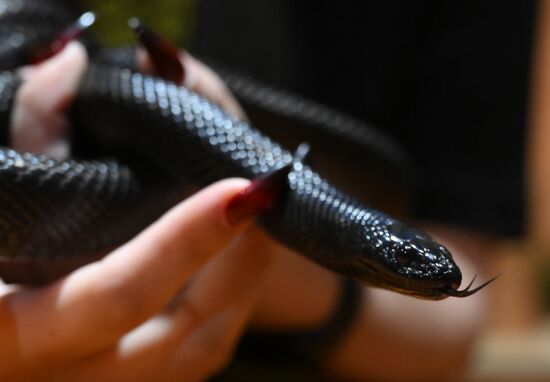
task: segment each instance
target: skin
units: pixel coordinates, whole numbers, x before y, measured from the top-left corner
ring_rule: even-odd
[[[248,184],[245,180],[228,180],[216,184],[187,199],[126,245],[114,251],[102,260],[88,265],[49,285],[36,289],[4,287],[0,303],[0,358],[9,361],[0,363],[0,379],[27,380],[39,375],[41,380],[156,380],[203,380],[221,368],[230,360],[235,344],[246,325],[265,330],[314,328],[330,317],[339,297],[339,277],[269,239],[264,233],[245,222],[232,228],[224,221],[222,210],[228,199]],[[325,363],[326,372],[339,378],[387,380],[408,380],[445,379],[458,376],[464,369],[475,337],[481,329],[488,291],[463,299],[448,299],[442,302],[420,301],[390,292],[363,288],[360,311],[353,325]],[[65,157],[70,149],[64,138],[69,127],[63,116],[86,62],[84,50],[73,42],[64,51],[39,67],[26,69],[27,82],[20,91],[12,129],[13,147]],[[218,103],[234,115],[244,118],[244,113],[220,79],[207,67],[185,52],[181,57],[186,70],[185,85]],[[466,254],[486,253],[488,245],[485,240],[451,228],[432,227],[431,232],[453,252],[466,281],[479,269],[475,258],[468,260]],[[147,56],[141,53],[141,66],[145,72],[152,72]],[[46,88],[49,96],[43,97]]]
[[[214,184],[182,202],[133,240],[109,254],[102,260],[83,267],[65,277],[42,288],[2,287],[0,298],[0,380],[21,380],[92,381],[203,380],[226,364],[260,293],[270,262],[269,254],[256,254],[253,249],[259,244],[256,230],[250,227],[252,216],[236,225],[229,224],[225,217],[224,209],[228,201],[250,183],[245,179],[231,179]],[[19,149],[63,155],[56,147],[69,145],[63,140],[68,126],[62,115],[84,67],[86,54],[81,46],[72,43],[59,55],[38,67],[28,69],[25,75],[28,81],[19,94],[12,133],[13,145]],[[42,97],[46,89],[51,89],[48,97]]]

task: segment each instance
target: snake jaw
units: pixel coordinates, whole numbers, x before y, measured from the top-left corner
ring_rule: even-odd
[[[473,289],[470,289],[477,276],[477,274],[468,285],[465,289],[461,290],[456,289],[452,288],[442,288],[441,291],[444,295],[455,297],[467,297],[472,295],[484,288],[491,283],[497,279],[500,275],[495,276],[481,285]]]

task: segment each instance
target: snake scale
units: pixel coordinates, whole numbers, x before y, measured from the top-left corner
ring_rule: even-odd
[[[220,179],[233,176],[254,178],[293,162],[288,178],[288,188],[273,208],[259,217],[259,223],[272,237],[325,267],[368,284],[423,298],[440,299],[451,295],[463,297],[478,289],[457,291],[461,281],[461,273],[448,250],[424,233],[360,203],[335,188],[305,163],[294,161],[290,152],[245,122],[234,119],[209,101],[185,88],[161,79],[141,74],[121,64],[132,54],[107,53],[92,42],[87,43],[92,59],[70,111],[70,120],[74,127],[72,160],[60,161],[44,156],[17,152],[8,148],[10,115],[16,92],[22,81],[14,70],[26,60],[32,48],[49,41],[77,16],[62,0],[0,0],[0,127],[2,139],[0,151],[0,256],[15,261],[19,259],[43,262],[106,250],[126,241],[154,220],[181,197],[181,189],[187,186],[201,187]],[[356,135],[361,139],[362,125],[336,113],[320,116],[326,110],[313,104],[292,112],[293,96],[274,92],[272,107],[286,103],[287,107],[277,111],[290,110],[291,117],[307,119],[339,134]],[[238,91],[254,98],[261,90],[226,76]],[[391,143],[379,145],[383,135],[378,134],[374,143],[365,138],[366,144],[392,152]]]

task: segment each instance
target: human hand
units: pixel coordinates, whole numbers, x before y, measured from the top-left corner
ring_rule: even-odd
[[[87,62],[87,57],[84,47],[78,43],[72,42],[66,47],[63,52],[40,65],[35,67],[25,67],[20,72],[25,81],[18,93],[12,117],[11,136],[11,144],[15,149],[36,153],[41,153],[61,159],[68,157],[70,150],[69,143],[67,139],[68,131],[70,127],[65,114],[77,90],[79,81],[84,73]],[[218,104],[229,113],[241,119],[246,119],[245,113],[217,74],[204,64],[196,59],[186,52],[180,52],[180,58],[186,74],[183,85]],[[144,73],[155,73],[149,55],[141,48],[137,54],[138,65]]]
[[[248,184],[243,180],[227,180],[211,186],[183,202],[136,238],[99,261],[81,268],[51,285],[37,289],[19,287],[5,291],[0,297],[0,376],[14,380],[121,380],[199,380],[209,376],[227,361],[254,304],[269,262],[268,257],[250,250],[256,245],[254,232],[249,232],[239,237],[250,221],[234,226],[228,224],[223,213],[228,200]]]
[[[223,81],[211,68],[195,58],[188,51],[179,51],[177,54],[185,73],[183,80],[180,84],[207,98],[211,101],[215,103],[230,114],[242,120],[247,120],[246,114]],[[154,65],[149,55],[144,48],[138,50],[137,59],[139,68],[144,72],[157,75]]]
[[[254,216],[248,216],[235,225],[226,220],[227,202],[248,185],[248,181],[233,179],[217,183],[198,193],[177,206],[137,237],[101,260],[81,268],[54,283],[41,288],[4,287],[0,294],[0,379],[23,380],[144,380],[202,380],[223,366],[228,359],[253,307],[269,265],[269,256],[256,249],[261,244],[254,229],[247,229]],[[68,127],[64,114],[86,62],[85,53],[81,46],[73,42],[60,54],[38,67],[26,70],[27,81],[19,93],[13,120],[12,142],[16,149],[55,154],[59,145],[67,147],[65,137]],[[58,156],[62,157],[68,154],[66,149]],[[44,97],[45,89],[49,89],[48,97]]]

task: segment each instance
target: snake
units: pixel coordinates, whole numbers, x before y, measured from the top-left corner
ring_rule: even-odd
[[[184,87],[158,77],[142,74],[136,70],[132,49],[106,50],[90,39],[85,41],[90,53],[91,60],[68,115],[73,128],[71,159],[61,160],[9,148],[9,126],[16,95],[23,81],[16,69],[27,61],[32,50],[54,38],[56,34],[77,17],[74,9],[61,0],[0,0],[0,258],[9,262],[20,261],[45,264],[61,259],[77,259],[113,248],[129,240],[180,200],[183,188],[200,188],[226,177],[258,178],[285,166],[289,168],[284,191],[273,206],[258,217],[258,223],[272,238],[328,269],[368,285],[391,290],[415,297],[434,300],[468,296],[483,287],[458,290],[463,277],[449,250],[422,231],[368,206],[333,186],[309,165],[246,121],[236,119],[212,102]],[[307,121],[323,130],[362,142],[389,157],[399,152],[381,132],[369,130],[364,124],[321,105],[223,73],[233,90],[272,112]]]

